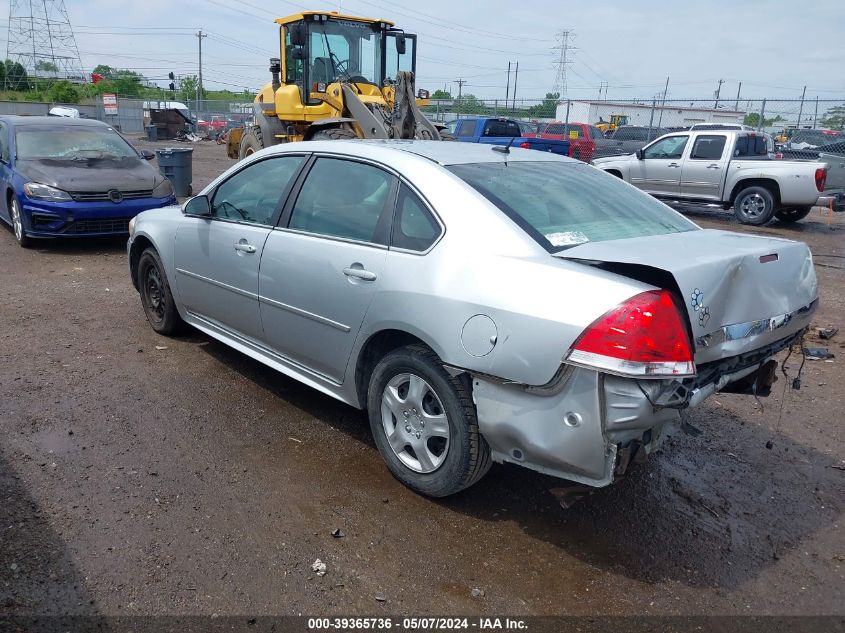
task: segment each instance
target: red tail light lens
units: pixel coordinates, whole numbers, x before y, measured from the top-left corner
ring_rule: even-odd
[[[827,172],[826,168],[818,168],[815,172],[815,181],[818,192],[823,192],[825,187]]]
[[[608,312],[589,326],[575,343],[565,360],[572,363],[625,376],[645,377],[690,376],[695,374],[692,348],[683,319],[670,293],[666,290],[645,291]]]
[[[530,146],[529,142],[525,141],[527,142],[522,142],[520,145],[520,147],[526,149],[530,149]]]

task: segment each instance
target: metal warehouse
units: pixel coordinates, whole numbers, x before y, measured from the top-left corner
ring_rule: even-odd
[[[593,124],[602,121],[610,122],[612,115],[627,115],[629,125],[687,126],[699,123],[709,122],[730,123],[742,123],[746,113],[742,111],[720,108],[681,107],[677,102],[663,105],[653,105],[649,103],[641,103],[574,100],[568,102],[563,101],[557,106],[556,119]]]

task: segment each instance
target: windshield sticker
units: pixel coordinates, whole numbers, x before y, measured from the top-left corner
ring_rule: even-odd
[[[554,246],[572,246],[589,242],[589,238],[585,234],[580,231],[567,231],[563,232],[556,232],[545,235],[545,238]]]

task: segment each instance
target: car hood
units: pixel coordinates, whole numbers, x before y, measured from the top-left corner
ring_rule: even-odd
[[[810,315],[817,305],[817,283],[811,254],[806,244],[782,239],[746,235],[718,230],[695,230],[680,233],[580,244],[555,255],[559,257],[598,266],[647,283],[669,286],[674,279],[676,288],[688,316],[696,349],[695,360],[700,363],[748,352],[798,332],[809,324]],[[672,276],[672,280],[665,280],[665,272]]]
[[[628,152],[610,156],[602,157],[593,159],[592,162],[593,165],[599,165],[603,163],[609,163],[618,162],[621,160],[631,160],[634,154]]]
[[[130,157],[118,159],[57,160],[53,159],[33,160],[17,160],[15,170],[27,179],[67,191],[80,192],[100,192],[116,189],[123,191],[152,190],[164,179],[150,165],[139,159]]]

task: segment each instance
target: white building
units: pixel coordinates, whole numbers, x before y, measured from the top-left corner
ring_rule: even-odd
[[[686,127],[698,123],[742,123],[746,113],[730,109],[680,106],[676,103],[668,103],[662,107],[658,104],[652,108],[652,103],[643,103],[573,100],[569,104],[568,122],[594,124],[601,121],[610,122],[611,115],[627,115],[629,125],[650,125],[668,127]],[[556,120],[567,121],[567,102],[563,101],[557,106]]]

